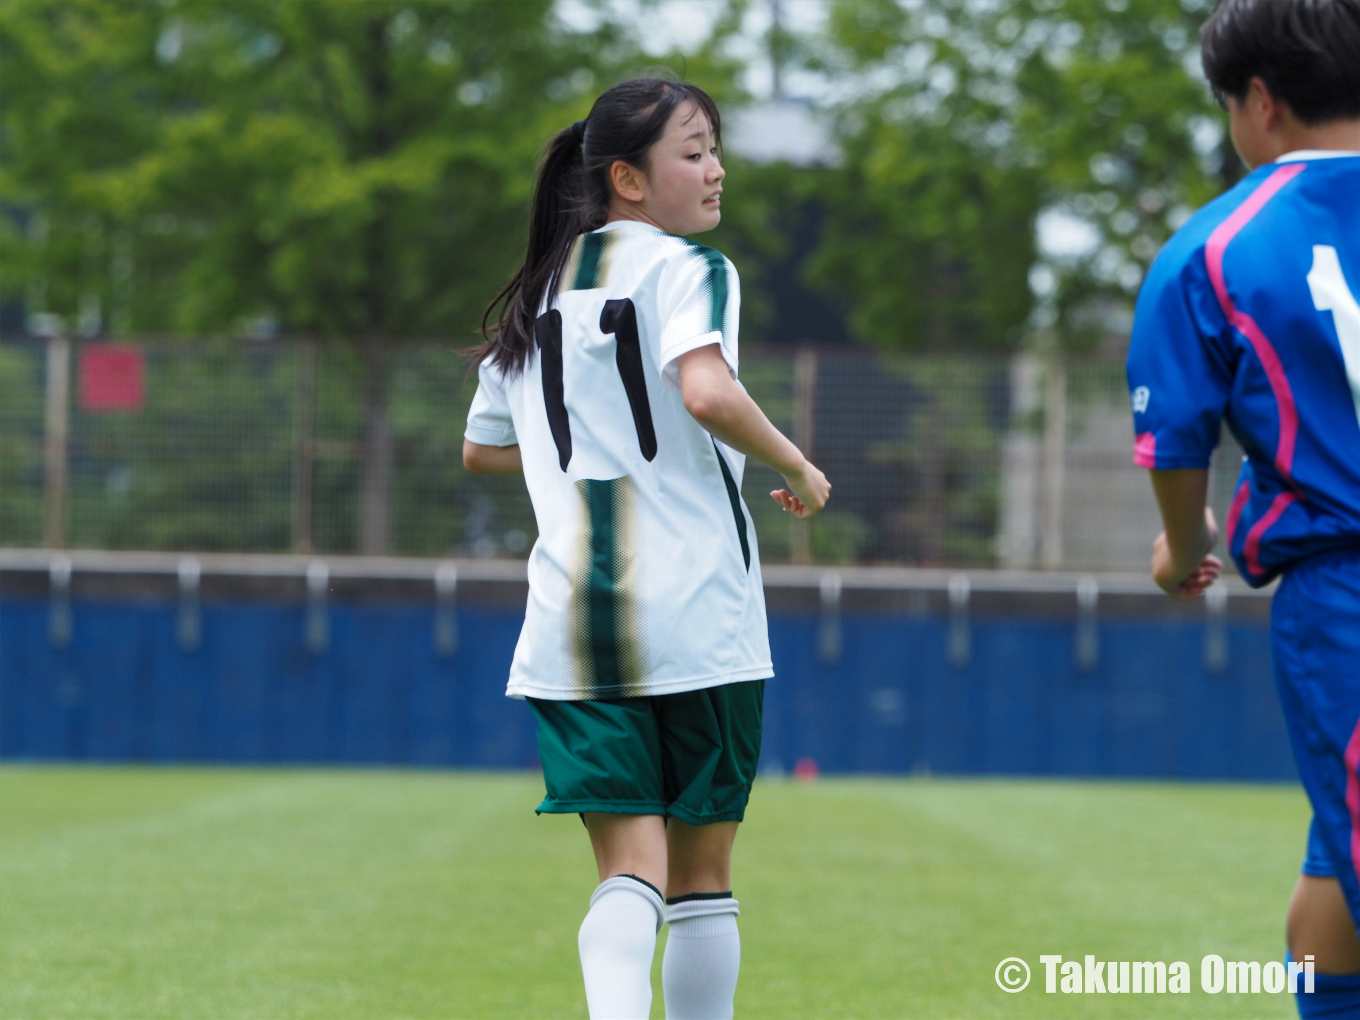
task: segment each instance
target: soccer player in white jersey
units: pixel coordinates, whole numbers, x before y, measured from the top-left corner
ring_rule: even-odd
[[[822,509],[830,492],[828,480],[769,421],[737,381],[739,286],[735,268],[721,253],[686,239],[719,224],[722,183],[719,112],[710,97],[691,84],[647,77],[624,82],[601,95],[587,116],[551,141],[535,189],[525,262],[487,312],[498,317],[479,353],[479,386],[469,414],[463,461],[472,473],[524,473],[541,535],[530,554],[527,617],[512,663],[508,695],[527,699],[536,714],[546,793],[538,812],[581,814],[595,853],[600,881],[580,929],[578,945],[592,1018],[646,1018],[651,1004],[650,969],[661,924],[672,925],[662,966],[665,1007],[669,1020],[731,1018],[741,953],[730,876],[730,851],[747,803],[759,753],[764,680],[773,676],[755,531],[739,492],[747,454],[780,471],[788,486],[770,494],[785,510],[805,519]]]

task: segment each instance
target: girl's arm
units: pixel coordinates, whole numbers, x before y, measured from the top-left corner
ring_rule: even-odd
[[[755,402],[732,377],[728,366],[716,343],[685,353],[677,359],[682,397],[686,409],[711,434],[729,446],[768,465],[785,477],[791,491],[775,490],[770,494],[784,509],[803,519],[813,516],[825,506],[831,487],[822,472],[809,462],[799,449],[771,423]]]
[[[1210,551],[1217,542],[1218,531],[1212,510],[1207,507],[1208,469],[1162,469],[1149,471],[1165,528],[1153,543],[1152,574],[1156,584],[1175,599],[1192,599],[1203,593],[1219,576],[1223,564]]]
[[[473,443],[465,440],[463,446],[463,462],[465,470],[472,474],[495,475],[523,474],[523,467],[519,444],[503,447],[491,446]]]

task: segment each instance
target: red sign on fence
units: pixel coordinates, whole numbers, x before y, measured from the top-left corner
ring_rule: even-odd
[[[95,412],[140,411],[145,404],[145,363],[142,348],[130,345],[106,344],[86,344],[81,351],[79,389],[80,406],[83,410]]]

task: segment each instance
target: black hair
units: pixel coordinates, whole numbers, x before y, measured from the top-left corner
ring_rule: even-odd
[[[1259,76],[1273,96],[1286,102],[1297,119],[1307,125],[1360,116],[1360,0],[1222,0],[1201,30],[1202,64],[1216,100],[1226,107],[1225,97],[1244,99],[1253,76]]]
[[[495,365],[508,375],[522,370],[532,351],[534,321],[546,298],[550,302],[554,297],[574,239],[605,224],[611,199],[610,168],[617,160],[646,171],[652,145],[661,137],[672,114],[684,101],[691,101],[706,116],[720,147],[721,129],[719,110],[710,96],[693,84],[659,77],[641,77],[622,82],[599,95],[586,119],[560,131],[549,143],[541,163],[532,201],[527,249],[521,266],[488,306],[481,325],[485,342],[469,352],[478,362],[491,355]]]

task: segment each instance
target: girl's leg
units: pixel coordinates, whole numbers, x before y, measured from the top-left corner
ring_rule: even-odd
[[[665,819],[659,815],[630,815],[587,811],[583,816],[596,859],[600,881],[619,875],[632,875],[652,885],[659,893],[664,895],[668,879],[668,837]]]
[[[590,1016],[599,1020],[645,1020],[650,1012],[652,996],[650,978],[656,938],[665,919],[664,891],[667,872],[667,852],[664,819],[658,815],[624,815],[587,811],[583,816],[592,842],[601,881],[591,898],[589,911],[581,926],[578,942]]]
[[[730,859],[738,823],[733,821],[696,826],[671,818],[666,833],[669,851],[668,918],[671,926],[663,962],[663,984],[667,1020],[725,1020],[732,1017],[740,963],[740,942],[736,919],[739,907],[731,892]]]
[[[1336,878],[1301,873],[1289,907],[1287,923],[1287,947],[1294,961],[1302,961],[1305,955],[1314,955],[1318,974],[1349,975],[1360,973],[1360,942],[1357,938],[1356,924],[1349,911],[1344,894]]]
[[[738,826],[738,822],[717,822],[696,827],[673,817],[665,828],[666,845],[668,852],[668,876],[665,888],[668,897],[677,897],[695,893],[731,892],[730,857]]]

